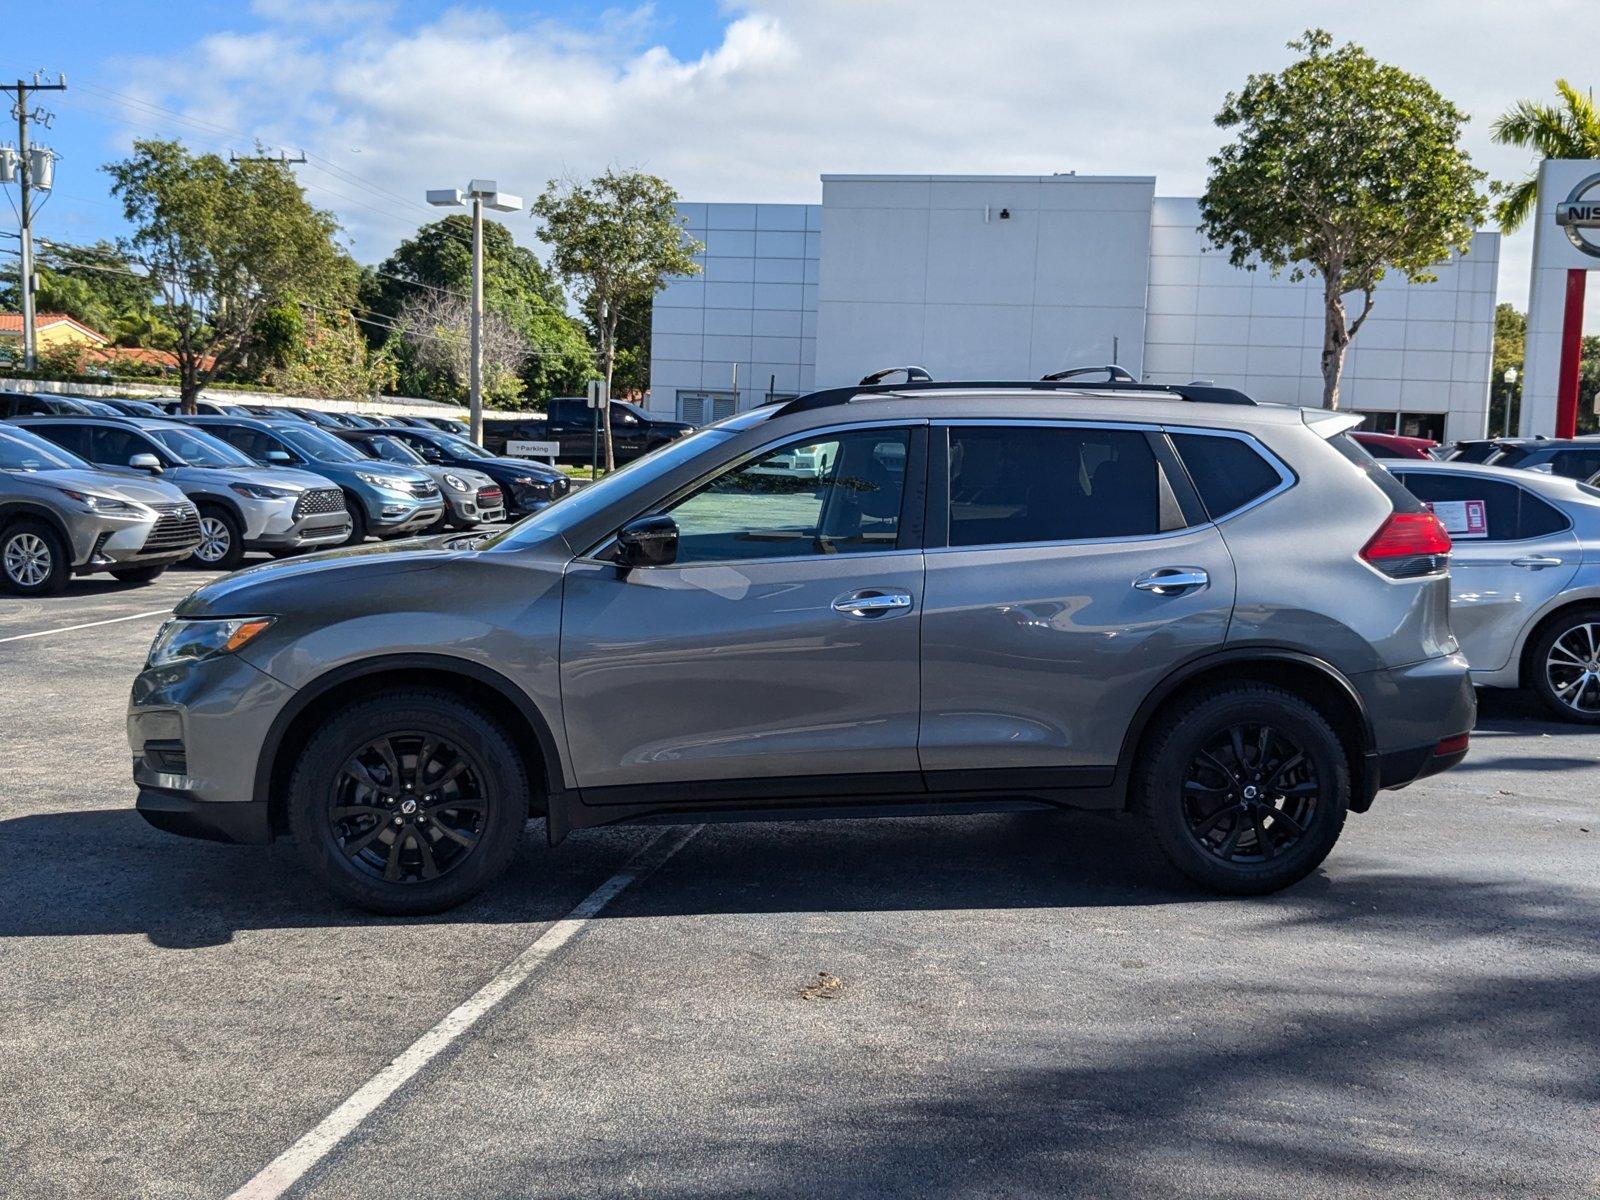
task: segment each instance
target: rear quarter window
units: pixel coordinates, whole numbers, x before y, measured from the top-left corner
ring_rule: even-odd
[[[1231,436],[1207,434],[1172,433],[1171,438],[1191,478],[1210,519],[1217,520],[1241,508],[1278,487],[1284,481],[1279,472],[1250,442]]]
[[[1403,475],[1405,487],[1432,508],[1443,504],[1462,505],[1482,503],[1486,527],[1478,537],[1490,541],[1512,541],[1547,535],[1567,528],[1568,520],[1558,509],[1520,487],[1505,481],[1486,479],[1468,474],[1411,472]],[[1444,523],[1455,540],[1471,540],[1473,536],[1447,518]],[[1450,517],[1450,510],[1438,509],[1442,517]]]

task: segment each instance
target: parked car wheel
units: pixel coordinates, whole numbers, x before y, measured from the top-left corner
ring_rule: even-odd
[[[343,545],[361,545],[367,538],[367,524],[364,505],[358,496],[346,493],[346,506],[351,519],[351,527],[349,535]]]
[[[6,591],[16,595],[37,596],[58,594],[64,590],[70,576],[70,565],[63,539],[47,522],[31,518],[23,518],[8,525],[0,535],[0,580]]]
[[[1572,610],[1549,624],[1535,641],[1529,655],[1526,679],[1535,695],[1547,709],[1562,719],[1600,725],[1600,607],[1585,607]]]
[[[1164,715],[1148,737],[1134,780],[1134,805],[1165,857],[1177,870],[1208,889],[1234,895],[1260,894],[1286,887],[1313,871],[1330,852],[1342,829],[1350,798],[1349,764],[1337,734],[1315,707],[1287,690],[1266,685],[1238,684],[1207,690]]]
[[[450,908],[482,890],[505,870],[515,853],[529,812],[529,784],[511,737],[485,711],[447,692],[416,688],[356,702],[325,721],[300,754],[290,785],[288,815],[298,851],[310,871],[341,899],[374,912],[397,915],[435,912]]]
[[[167,564],[114,569],[109,572],[118,581],[131,584],[144,584],[152,581],[159,577],[167,568]]]
[[[200,505],[200,516],[202,541],[187,561],[190,566],[229,571],[236,569],[242,561],[245,551],[242,528],[237,518],[228,509],[212,505]]]

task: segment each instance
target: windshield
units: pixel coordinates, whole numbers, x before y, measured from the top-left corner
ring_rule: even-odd
[[[20,430],[0,430],[0,470],[15,471],[29,471],[75,469],[91,469],[87,463],[53,444]]]
[[[496,457],[468,440],[453,435],[441,434],[435,439],[436,443],[444,446],[459,457],[474,459],[487,459]]]
[[[190,466],[212,468],[230,468],[253,467],[258,465],[241,451],[215,437],[197,430],[169,428],[146,428],[144,432],[159,443],[182,463]]]
[[[364,461],[364,456],[335,436],[315,427],[298,427],[274,426],[274,433],[310,459],[323,461],[353,463]]]
[[[633,415],[642,421],[649,421],[650,419],[647,413],[635,403],[623,401],[613,401],[613,406],[621,409]]]
[[[704,428],[682,438],[669,442],[538,512],[531,515],[481,544],[481,549],[516,548],[579,523],[632,491],[671,471],[722,441],[734,436],[735,430],[724,425]]]
[[[394,437],[385,435],[361,439],[359,445],[370,453],[373,457],[387,461],[411,466],[426,465],[426,461],[412,449]]]

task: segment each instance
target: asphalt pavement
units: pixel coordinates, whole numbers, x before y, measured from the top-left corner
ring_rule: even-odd
[[[1227,901],[1198,894],[1168,876],[1121,819],[1046,814],[706,826],[586,920],[562,921],[662,832],[650,827],[581,832],[553,851],[535,823],[508,878],[464,909],[422,920],[377,919],[336,905],[308,883],[289,846],[229,847],[161,835],[134,814],[122,720],[128,685],[164,613],[206,574],[174,570],[146,588],[76,580],[65,596],[33,603],[0,598],[0,1063],[0,1193],[8,1197],[223,1197],[248,1184],[421,1040],[435,1049],[363,1116],[305,1160],[282,1194],[297,1197],[786,1197],[791,1196],[1578,1197],[1600,1192],[1600,731],[1548,722],[1520,697],[1486,692],[1472,756],[1457,770],[1378,799],[1313,877],[1275,897]],[[440,1022],[520,960],[531,965],[469,1025],[440,1041]]]

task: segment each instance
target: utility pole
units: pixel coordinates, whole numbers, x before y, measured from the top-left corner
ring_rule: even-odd
[[[37,357],[34,301],[35,282],[31,224],[32,165],[28,129],[30,120],[38,120],[47,125],[52,115],[43,111],[31,112],[28,106],[30,92],[66,90],[65,76],[58,76],[56,83],[42,83],[37,73],[32,83],[18,78],[15,84],[0,85],[0,91],[15,92],[13,113],[18,123],[20,254],[19,290],[23,344],[23,366],[29,371],[36,367]]]

